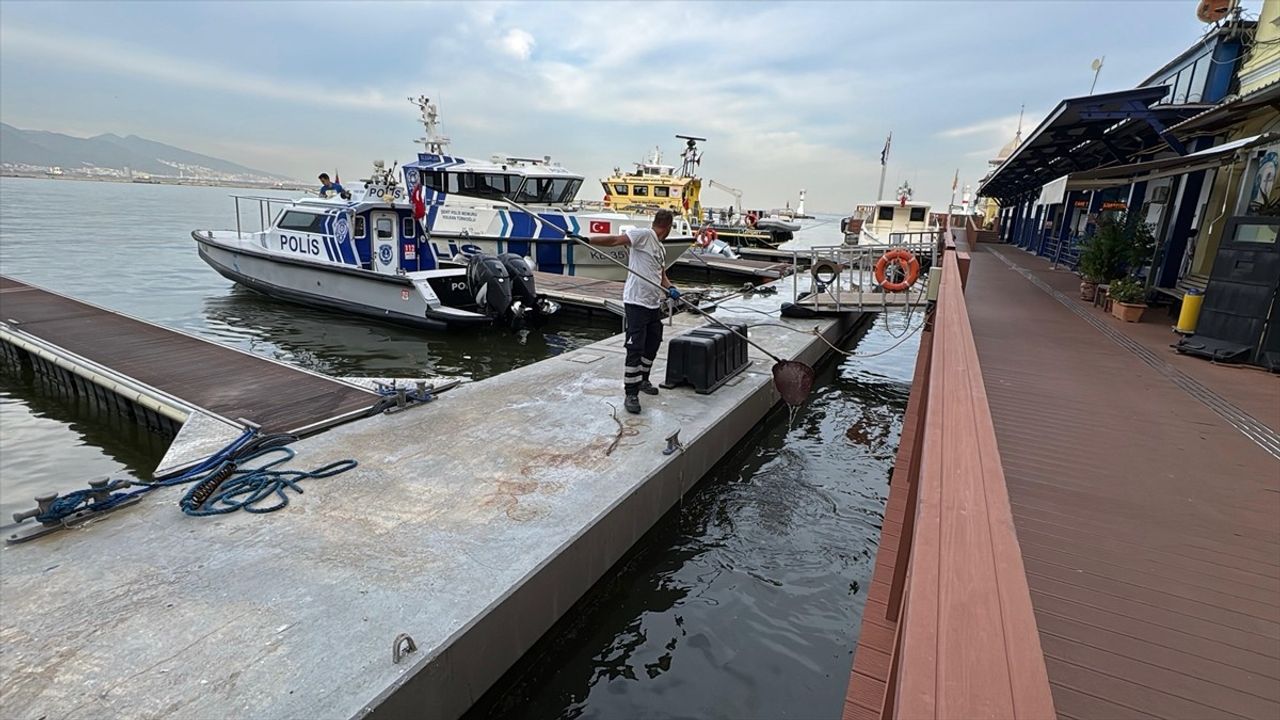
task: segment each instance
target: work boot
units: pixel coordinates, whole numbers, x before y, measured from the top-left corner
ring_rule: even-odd
[[[634,414],[639,414],[641,411],[641,407],[638,395],[627,394],[625,398],[624,406],[627,412]]]
[[[639,389],[642,392],[649,395],[655,396],[659,394],[659,389],[655,386],[646,378],[642,382]]]

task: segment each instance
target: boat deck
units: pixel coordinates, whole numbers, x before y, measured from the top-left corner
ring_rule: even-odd
[[[313,426],[321,426],[363,413],[380,398],[374,392],[176,331],[170,330],[30,285],[9,277],[0,276],[0,320],[27,334],[181,400],[212,415],[231,421],[242,418],[261,425],[264,432],[304,433]]]
[[[1173,353],[1168,323],[1157,313],[1150,323],[1123,324],[1078,299],[1078,277],[1006,246],[984,246],[973,253],[965,296],[1054,705],[1061,718],[1280,718],[1280,432],[1280,379],[1252,369],[1224,367]],[[844,714],[846,719],[879,717],[898,627],[885,614],[906,503],[895,474]]]

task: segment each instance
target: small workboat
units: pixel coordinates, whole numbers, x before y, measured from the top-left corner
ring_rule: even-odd
[[[444,329],[541,320],[557,311],[559,305],[537,293],[534,275],[526,259],[516,253],[488,254],[477,252],[452,258],[442,258],[414,218],[412,208],[394,199],[405,196],[392,171],[377,163],[372,177],[348,198],[309,197],[296,200],[235,195],[237,226],[234,230],[193,230],[200,258],[226,278],[268,296],[427,329]],[[275,219],[262,231],[245,231],[240,228],[241,203],[259,202],[259,217]]]
[[[929,243],[935,238],[939,228],[930,212],[931,204],[912,200],[913,192],[909,184],[905,182],[898,188],[896,200],[857,206],[853,215],[841,221],[841,229],[844,235],[844,242],[848,245],[889,247]]]

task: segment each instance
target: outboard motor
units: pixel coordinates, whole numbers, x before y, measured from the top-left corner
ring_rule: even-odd
[[[509,310],[512,304],[512,290],[510,277],[502,261],[497,258],[478,253],[468,258],[466,276],[469,289],[476,304],[484,312],[494,318],[501,317]]]
[[[511,307],[511,314],[514,321],[530,319],[535,323],[558,311],[559,305],[546,298],[538,298],[533,272],[525,258],[516,253],[505,253],[498,256],[508,273],[511,283],[512,302]]]
[[[525,308],[532,308],[536,306],[537,298],[533,272],[523,257],[515,253],[503,253],[497,258],[504,266],[511,281],[511,292],[513,301],[520,303]]]

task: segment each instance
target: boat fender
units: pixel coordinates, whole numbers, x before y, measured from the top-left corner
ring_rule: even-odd
[[[906,249],[899,248],[886,251],[877,262],[874,269],[874,274],[876,281],[886,292],[902,292],[915,284],[919,277],[920,271],[920,264],[915,255]],[[905,275],[901,281],[886,281],[886,271],[891,263],[895,264],[904,269]]]

